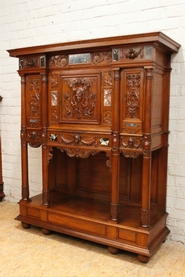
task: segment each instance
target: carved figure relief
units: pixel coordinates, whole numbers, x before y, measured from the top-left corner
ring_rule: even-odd
[[[129,118],[138,118],[139,116],[140,98],[140,74],[127,74],[127,78],[126,79],[127,83],[127,87],[126,100],[127,113],[126,117]]]
[[[125,53],[124,49],[120,49],[121,54],[120,57],[122,60],[124,57],[132,60],[140,56],[140,58],[143,58],[143,47],[142,47],[138,50],[139,49],[135,50],[136,49],[131,48],[126,52]]]
[[[40,114],[40,80],[38,79],[31,79],[29,85],[31,95],[30,96],[30,116],[39,116]]]
[[[63,81],[64,85],[63,86],[64,91],[63,96],[64,107],[63,108],[63,117],[66,119],[81,120],[88,119],[93,120],[97,118],[96,111],[97,89],[98,81],[97,77],[81,77],[79,78],[64,78]]]
[[[129,138],[122,138],[122,146],[124,146],[126,148],[130,148],[137,149],[142,147],[142,142],[140,138],[135,138],[131,137]]]

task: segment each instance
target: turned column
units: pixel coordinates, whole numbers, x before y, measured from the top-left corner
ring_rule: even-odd
[[[46,206],[48,206],[50,201],[49,200],[49,189],[48,170],[48,158],[47,139],[47,124],[48,126],[47,117],[48,113],[47,104],[48,98],[47,96],[48,90],[47,88],[48,78],[47,74],[43,73],[41,75],[41,80],[42,100],[42,145],[42,186],[43,190],[42,195],[42,204]]]
[[[148,68],[146,71],[146,81],[145,102],[144,118],[143,129],[143,158],[142,179],[142,190],[141,211],[141,226],[144,227],[149,227],[150,225],[150,205],[151,183],[151,158],[152,160],[151,151],[151,110],[152,88],[152,83],[153,73],[152,68]]]
[[[21,121],[21,154],[22,172],[22,200],[27,201],[29,200],[29,190],[28,171],[28,148],[26,140],[26,79],[24,75],[22,75],[21,78]]]
[[[119,179],[120,163],[119,142],[119,131],[120,125],[119,121],[120,115],[120,70],[118,69],[113,69],[114,75],[114,82],[113,103],[113,120],[112,125],[113,123],[112,131],[113,129],[112,140],[112,179],[111,200],[111,220],[115,222],[119,221],[118,220],[118,215],[119,195]]]

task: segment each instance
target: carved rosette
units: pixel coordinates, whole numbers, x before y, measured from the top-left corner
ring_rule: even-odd
[[[88,146],[93,146],[97,147],[98,145],[97,138],[98,138],[97,136],[93,137],[83,137],[83,138],[78,134],[72,135],[65,137],[64,135],[60,134],[60,138],[59,143],[67,145],[71,145]]]
[[[54,67],[66,67],[68,64],[68,56],[66,55],[55,55],[57,56],[53,56],[50,58],[49,65],[49,66]]]
[[[91,155],[93,155],[93,156],[101,151],[93,150],[89,150],[77,148],[66,148],[58,147],[58,149],[62,152],[64,152],[64,150],[69,157],[83,158],[87,158]]]
[[[94,64],[96,64],[104,62],[109,63],[112,61],[112,53],[110,52],[95,52],[97,53],[93,53],[91,56],[93,65]]]

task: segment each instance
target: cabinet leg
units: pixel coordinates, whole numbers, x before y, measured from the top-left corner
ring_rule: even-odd
[[[52,231],[44,228],[41,228],[42,233],[45,235],[50,235]]]
[[[22,227],[25,229],[29,229],[31,226],[32,225],[24,222],[21,222]]]
[[[142,263],[147,263],[149,261],[150,257],[142,255],[138,255],[138,260]]]
[[[119,253],[120,250],[116,248],[112,247],[108,247],[109,252],[114,255]]]

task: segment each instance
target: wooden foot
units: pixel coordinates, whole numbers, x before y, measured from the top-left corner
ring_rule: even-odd
[[[50,235],[52,231],[44,228],[41,228],[42,233],[45,235]]]
[[[141,263],[147,263],[149,261],[150,257],[142,255],[138,255],[138,258]]]
[[[25,229],[29,229],[31,226],[32,225],[24,222],[21,222],[22,227]]]
[[[109,252],[114,255],[119,253],[120,250],[116,248],[112,247],[108,247]]]

